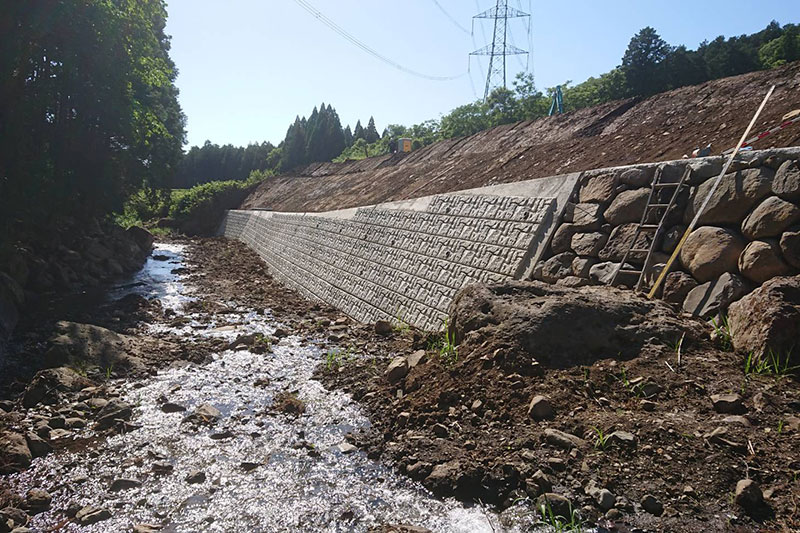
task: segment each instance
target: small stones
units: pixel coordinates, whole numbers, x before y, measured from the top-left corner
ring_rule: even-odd
[[[52,452],[53,448],[48,442],[33,432],[28,432],[25,437],[29,449],[33,458],[44,456]]]
[[[640,401],[640,405],[642,409],[646,411],[651,412],[655,410],[657,406],[657,403],[646,399]]]
[[[172,473],[175,467],[170,463],[161,461],[163,462],[156,462],[152,464],[151,469],[152,472],[157,475],[167,475]]]
[[[586,441],[574,435],[559,430],[547,428],[544,433],[545,439],[547,443],[556,447],[569,450],[573,448],[582,448],[586,447]]]
[[[402,356],[398,356],[393,359],[386,369],[385,375],[388,381],[393,384],[397,383],[407,375],[409,370],[409,366],[407,358]]]
[[[758,484],[751,479],[743,479],[737,482],[735,493],[735,503],[740,506],[749,514],[757,514],[763,509],[764,505],[763,493]]]
[[[595,500],[600,508],[604,511],[607,511],[614,507],[616,500],[616,496],[612,492],[604,488],[599,490],[595,496]]]
[[[133,533],[156,533],[162,530],[161,526],[150,524],[138,524],[133,527]]]
[[[187,409],[182,405],[176,403],[168,402],[161,405],[161,411],[164,413],[172,413],[183,412]]]
[[[448,428],[444,425],[440,423],[436,423],[432,428],[434,433],[438,437],[443,438],[447,438],[449,434]]]
[[[656,516],[661,516],[664,510],[663,504],[657,498],[650,494],[646,494],[642,499],[640,503],[643,509],[647,512]]]
[[[111,485],[109,490],[112,492],[117,492],[141,487],[141,482],[133,479],[127,479],[121,478],[113,481]]]
[[[617,430],[608,435],[607,440],[609,445],[621,448],[632,448],[636,447],[636,437],[631,433],[625,431]]]
[[[746,411],[742,402],[742,398],[737,394],[718,394],[710,396],[715,411],[724,414],[742,414]]]
[[[189,422],[201,424],[212,424],[222,417],[222,413],[216,408],[208,403],[204,403],[197,407],[194,412],[185,418],[183,422]]]
[[[195,484],[202,483],[206,481],[206,476],[205,472],[197,469],[192,469],[188,474],[185,479],[186,482],[190,484]]]
[[[240,467],[243,471],[248,472],[252,471],[261,466],[262,466],[262,463],[256,462],[240,462]]]
[[[569,499],[561,495],[554,493],[546,493],[539,496],[536,501],[537,508],[542,509],[546,509],[548,513],[552,511],[553,516],[568,518],[571,518],[572,505]]]
[[[338,444],[336,447],[340,453],[345,454],[349,454],[357,451],[358,448],[353,444],[346,442]]]
[[[537,394],[531,401],[527,412],[528,416],[538,421],[547,419],[551,419],[555,417],[555,411],[550,402],[546,397]]]

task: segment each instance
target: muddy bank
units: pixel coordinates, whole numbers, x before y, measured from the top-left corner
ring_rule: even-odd
[[[523,500],[568,504],[579,511],[584,522],[613,530],[678,531],[791,531],[800,526],[795,503],[800,495],[800,392],[796,376],[776,376],[766,369],[745,371],[745,356],[732,352],[726,335],[716,335],[707,323],[677,315],[664,303],[647,301],[629,293],[606,288],[567,290],[533,282],[468,288],[458,296],[451,311],[451,339],[460,342],[454,347],[443,338],[409,358],[398,358],[387,368],[376,368],[367,361],[355,359],[333,372],[323,368],[324,382],[351,392],[371,413],[372,427],[353,440],[373,456],[383,458],[436,493],[489,502],[503,509]]]

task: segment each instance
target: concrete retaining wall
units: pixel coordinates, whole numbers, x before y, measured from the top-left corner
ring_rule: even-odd
[[[370,322],[382,319],[405,323],[427,330],[440,330],[445,322],[449,305],[456,292],[467,283],[496,282],[529,276],[551,236],[578,181],[578,173],[556,177],[463,191],[455,193],[325,213],[279,213],[254,210],[229,212],[219,232],[224,236],[241,240],[257,251],[276,277],[307,296],[332,304],[359,321]]]

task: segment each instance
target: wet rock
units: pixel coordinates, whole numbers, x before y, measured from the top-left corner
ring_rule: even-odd
[[[195,484],[202,483],[206,481],[206,473],[200,470],[194,469],[189,472],[185,479],[186,482],[190,484]]]
[[[676,271],[668,274],[665,278],[662,299],[670,303],[682,304],[690,292],[699,285],[693,277],[686,273],[681,271]]]
[[[740,236],[731,230],[710,226],[705,226],[697,229],[690,234],[680,252],[679,256],[682,265],[693,277],[702,283],[710,281],[727,272],[737,272],[739,257],[744,249],[745,245]]]
[[[31,514],[36,514],[50,509],[52,498],[48,492],[41,489],[35,488],[28,491],[25,497],[25,507],[29,512]]]
[[[391,334],[393,329],[390,321],[386,320],[379,320],[375,322],[374,329],[375,333],[382,335],[387,335]]]
[[[139,481],[132,479],[119,478],[114,480],[111,485],[109,489],[112,492],[117,492],[141,487],[142,484]]]
[[[771,240],[758,240],[751,242],[746,246],[739,259],[739,269],[744,277],[758,284],[760,284],[774,277],[788,275],[792,273],[792,268],[783,260],[780,247],[778,241]]]
[[[347,442],[343,442],[336,446],[339,452],[343,454],[348,454],[356,452],[358,448],[352,444]]]
[[[546,493],[539,496],[536,501],[537,509],[543,510],[544,515],[549,516],[551,512],[553,516],[565,518],[569,520],[572,518],[572,506],[569,499],[561,495],[554,493]]]
[[[56,333],[50,340],[50,347],[45,354],[45,358],[48,364],[52,366],[76,364],[94,366],[103,369],[113,368],[117,372],[123,371],[144,372],[148,369],[143,361],[135,355],[139,350],[137,340],[132,337],[120,334],[105,328],[94,325],[63,321],[56,323]]]
[[[683,304],[683,310],[696,316],[709,317],[724,312],[734,302],[738,300],[748,293],[750,288],[748,283],[737,274],[725,273],[714,281],[705,283],[696,287],[689,292]]]
[[[156,533],[162,530],[161,526],[149,524],[138,524],[133,526],[133,533]]]
[[[388,524],[379,527],[370,529],[368,533],[433,533],[431,530],[421,527],[404,524]]]
[[[409,370],[409,366],[407,358],[402,356],[399,356],[394,358],[388,366],[385,372],[385,375],[388,381],[393,384],[397,383],[407,375]]]
[[[743,404],[742,398],[737,394],[716,394],[711,396],[711,400],[715,411],[724,414],[742,414],[746,411]]]
[[[130,405],[119,399],[111,399],[99,412],[97,416],[97,426],[101,429],[109,428],[116,424],[119,421],[129,420],[132,415],[132,409]]]
[[[54,403],[59,401],[59,392],[72,392],[79,391],[94,384],[91,381],[80,375],[70,368],[61,367],[47,369],[37,372],[25,391],[22,402],[24,407],[30,408],[43,402],[48,403]]]
[[[222,416],[221,412],[211,404],[205,403],[200,405],[188,416],[183,421],[199,424],[212,424],[219,420]]]
[[[626,223],[637,222],[641,220],[650,193],[650,189],[638,189],[623,191],[616,196],[604,213],[604,217],[607,222],[616,226]]]
[[[163,461],[156,461],[151,466],[151,470],[154,474],[159,475],[166,475],[170,474],[174,471],[174,467],[171,463]]]
[[[735,503],[740,506],[749,514],[759,514],[765,506],[762,491],[758,484],[751,479],[743,479],[737,482],[735,493]]]
[[[617,430],[608,435],[607,440],[609,445],[621,448],[631,449],[636,447],[636,437],[631,433],[625,431]]]
[[[461,469],[461,464],[456,460],[445,463],[439,464],[433,467],[432,471],[425,479],[424,484],[435,493],[441,494],[452,491],[460,477]]]
[[[23,510],[11,506],[0,509],[0,531],[3,531],[3,526],[6,526],[7,530],[11,530],[11,528],[17,528],[25,526],[29,521],[29,515]]]
[[[571,243],[571,249],[580,256],[589,257],[596,257],[606,244],[609,236],[601,232],[591,232],[589,233],[576,233],[572,236]]]
[[[0,431],[0,456],[3,460],[0,463],[0,474],[7,474],[19,472],[31,465],[32,455],[24,436],[18,433],[7,431]]]
[[[589,178],[582,186],[579,193],[580,202],[609,203],[614,197],[615,191],[618,184],[618,180],[615,174],[606,174]]]
[[[127,236],[130,237],[143,252],[149,253],[152,249],[155,238],[149,231],[139,226],[131,226],[126,231]]]
[[[699,220],[699,225],[737,225],[756,204],[770,194],[774,171],[766,167],[742,170],[724,175],[719,186],[714,193]],[[691,221],[711,190],[716,180],[711,179],[706,181],[698,186],[685,212],[684,219],[686,223]]]
[[[650,494],[646,494],[642,499],[640,503],[643,509],[647,512],[656,516],[662,516],[664,509],[663,504],[657,498]]]
[[[800,269],[800,230],[794,230],[783,233],[780,239],[780,245],[784,260],[796,269]]]
[[[52,446],[45,440],[32,432],[28,432],[25,437],[29,449],[33,458],[46,456],[48,454],[53,451]]]
[[[76,514],[75,519],[80,525],[85,526],[97,523],[111,518],[111,514],[108,510],[89,505],[84,507]]]
[[[258,467],[262,466],[262,463],[258,462],[240,462],[240,467],[243,471],[248,472],[249,472],[258,468]]]
[[[186,408],[182,405],[176,403],[168,402],[161,405],[161,411],[165,413],[170,413],[185,412]]]
[[[586,441],[574,435],[559,430],[548,428],[544,432],[545,441],[549,444],[556,447],[568,450],[574,447],[579,448],[585,448],[587,445]]]
[[[86,427],[87,423],[84,419],[76,417],[72,417],[65,419],[65,424],[67,428],[72,429],[78,429]]]
[[[747,239],[752,240],[778,236],[785,230],[800,220],[800,208],[793,204],[773,195],[760,203],[744,220],[742,224],[742,233]]]
[[[786,160],[778,169],[772,182],[772,189],[773,193],[785,200],[797,202],[800,201],[800,163],[797,161]]]
[[[736,350],[753,353],[757,360],[771,352],[782,356],[793,354],[793,364],[800,362],[800,355],[797,348],[797,340],[800,336],[800,276],[774,278],[766,283],[729,307],[729,321],[733,336],[733,345]]]
[[[539,395],[533,397],[529,405],[527,412],[528,416],[538,421],[555,418],[555,411],[551,403],[546,397]]]
[[[305,403],[297,397],[296,393],[284,392],[276,396],[274,405],[274,409],[278,412],[293,416],[298,416],[304,413],[306,408]]]

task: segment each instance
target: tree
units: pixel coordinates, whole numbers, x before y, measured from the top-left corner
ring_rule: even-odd
[[[365,131],[360,122],[360,120],[358,120],[354,129],[353,133],[353,137],[354,141],[356,141],[360,139],[365,139]]]
[[[380,139],[380,136],[377,131],[374,119],[373,117],[370,117],[367,127],[364,132],[364,138],[368,144],[374,143]]]
[[[489,122],[491,126],[506,124],[520,120],[521,116],[518,112],[518,103],[512,91],[504,87],[500,87],[492,91],[487,101],[489,117]]]
[[[282,170],[289,170],[297,167],[306,162],[306,123],[298,116],[293,124],[289,127],[282,149],[280,166]]]
[[[349,125],[344,129],[343,135],[344,134],[345,145],[349,148],[352,145],[354,141],[354,137],[351,129]]]
[[[666,86],[665,76],[661,66],[671,51],[670,47],[658,34],[654,28],[648,26],[639,31],[631,40],[622,60],[622,66],[627,82],[628,87],[632,95],[647,96],[663,90]]]
[[[449,113],[441,118],[440,129],[441,133],[444,138],[450,138],[471,135],[490,127],[490,122],[486,105],[480,101],[460,106],[454,109]]]

